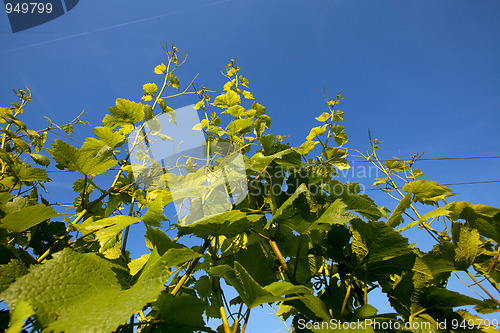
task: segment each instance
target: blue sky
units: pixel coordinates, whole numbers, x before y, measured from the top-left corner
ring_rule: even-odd
[[[265,106],[272,119],[272,132],[290,136],[293,145],[302,144],[311,127],[318,125],[314,118],[327,109],[319,91],[326,84],[332,96],[342,89],[344,99],[339,106],[345,113],[345,127],[354,147],[363,151],[369,147],[367,129],[383,143],[380,155],[384,159],[401,154],[405,157],[424,151],[427,158],[500,155],[500,60],[500,3],[496,0],[469,1],[457,0],[423,1],[370,0],[292,1],[166,1],[96,0],[80,2],[71,12],[41,26],[13,34],[5,14],[0,14],[0,105],[6,106],[14,100],[11,88],[30,87],[34,99],[25,116],[26,123],[37,128],[44,124],[44,115],[59,123],[68,122],[83,110],[90,111],[86,120],[97,126],[117,97],[140,101],[142,84],[162,80],[152,72],[154,67],[166,59],[159,43],[173,43],[188,54],[188,61],[179,71],[182,87],[199,73],[198,82],[213,90],[220,90],[225,79],[219,73],[231,58],[237,57],[243,75],[249,79],[251,90],[259,103]],[[428,178],[443,183],[494,180],[500,179],[500,159],[482,160],[423,161],[418,164]],[[500,183],[451,187],[457,194],[454,199],[499,206]],[[251,331],[257,332],[264,322],[270,332],[284,327],[263,310],[253,316]],[[53,196],[60,201],[71,196],[70,179],[64,178],[50,187]],[[396,203],[371,191],[379,204],[393,209]],[[192,99],[183,98],[171,101],[174,108],[193,103]],[[79,129],[76,139],[82,141],[85,135],[91,135],[90,127]],[[357,179],[369,188],[371,179]],[[140,234],[136,241],[144,242]]]

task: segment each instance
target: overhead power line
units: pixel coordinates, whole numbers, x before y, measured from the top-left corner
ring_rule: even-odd
[[[482,181],[464,182],[450,183],[438,184],[441,185],[447,186],[464,185],[485,184],[492,183],[500,183],[500,180],[490,180],[486,181]],[[368,191],[381,190],[381,188],[367,188],[369,189],[364,189],[364,191]]]
[[[464,160],[485,159],[500,159],[500,156],[478,156],[474,157],[446,157],[426,158],[420,158],[415,161],[430,161],[451,160]],[[348,161],[348,163],[362,163],[373,162],[370,160],[355,160],[351,161]],[[383,162],[388,161],[394,161],[394,159],[379,159],[379,161]],[[405,159],[408,160],[410,159]]]
[[[464,160],[485,159],[500,159],[500,156],[477,156],[475,157],[447,157],[425,158],[420,158],[415,161],[429,161],[450,160]],[[364,163],[371,162],[373,161],[367,160],[354,160],[352,161],[348,161],[348,163]],[[62,172],[71,172],[73,171],[65,170],[47,170],[45,171],[49,173]],[[395,159],[379,159],[379,161],[383,162],[388,161],[392,161]],[[119,171],[119,169],[113,168],[108,170],[112,171]]]

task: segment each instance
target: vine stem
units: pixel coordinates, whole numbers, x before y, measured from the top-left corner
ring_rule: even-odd
[[[343,316],[350,294],[352,288],[352,284],[349,284],[347,290],[345,298],[344,298],[340,314],[339,319],[340,322],[342,322]]]
[[[241,333],[244,333],[246,329],[250,314],[251,309],[248,309],[245,319],[245,321],[241,331]]]
[[[110,190],[106,191],[102,195],[87,206],[87,209],[83,209],[78,215],[72,223],[73,224],[75,224],[82,220],[88,211],[89,210],[93,208],[98,202],[107,196],[111,193],[113,188],[116,184],[118,179],[118,176],[117,176]],[[55,244],[60,240],[61,240],[68,235],[70,226],[69,225],[65,235],[58,238],[37,260],[38,264],[39,263],[43,262],[50,253],[52,250]]]
[[[193,259],[185,273],[177,283],[171,293],[172,296],[175,296],[179,291],[182,287],[185,282],[191,274],[201,258],[202,257],[198,257],[194,259]],[[153,319],[153,323],[144,328],[144,332],[142,333],[148,333],[153,329],[154,325],[154,321],[158,320],[160,316],[160,312],[158,311],[155,315]],[[206,238],[203,247],[197,252],[200,254],[204,254],[206,250],[210,244],[210,242],[209,238]]]
[[[297,282],[294,277],[289,271],[289,269],[287,264],[279,248],[274,240],[269,239],[269,243],[279,262],[283,270],[289,279],[293,284],[297,285]]]
[[[231,329],[227,318],[227,314],[226,314],[222,297],[222,291],[220,286],[220,282],[219,278],[214,278],[213,281],[213,288],[215,291],[217,297],[217,301],[219,306],[219,310],[223,324],[224,333],[231,333]],[[210,245],[210,250],[213,264],[216,265],[218,256],[217,255],[216,250],[211,246]],[[218,246],[218,238],[215,238],[215,247],[217,250]]]
[[[26,105],[27,104],[27,100],[23,98],[21,104],[17,109],[14,114],[14,118],[15,117],[19,114],[22,107]],[[1,150],[4,150],[6,142],[7,137],[7,133],[4,133],[2,137],[2,141],[0,147]],[[4,174],[7,167],[7,163],[2,160],[1,161],[2,163],[1,174]],[[10,131],[9,130],[12,124],[12,122],[10,122],[6,127],[6,131]]]
[[[237,333],[237,331],[239,324],[239,317],[240,317],[244,302],[243,304],[243,301],[240,305],[240,307],[238,313],[236,317],[236,319],[233,325],[234,325],[232,332],[233,333]]]
[[[127,226],[125,230],[124,236],[122,244],[122,253],[124,253],[126,248],[126,245],[128,237],[130,226]],[[132,216],[133,212],[134,202],[135,202],[135,198],[132,198],[130,205],[129,216]]]
[[[488,274],[494,269],[497,262],[499,258],[500,254],[500,246],[498,246],[498,249],[494,259],[489,267],[487,271]]]
[[[195,267],[198,263],[201,258],[202,257],[198,257],[193,260],[188,268],[185,273],[178,282],[174,288],[171,293],[174,297],[176,295],[187,279],[191,274]],[[204,254],[210,243],[210,241],[207,237],[203,246],[198,252],[200,254]]]
[[[220,285],[219,278],[215,278],[214,281],[214,287],[216,290],[217,299],[219,304],[219,309],[223,323],[224,333],[232,333],[229,324],[225,310],[224,305],[222,298],[221,289]]]
[[[466,271],[466,272],[471,279],[489,296],[492,300],[500,306],[500,302],[489,293],[474,277],[469,271]]]

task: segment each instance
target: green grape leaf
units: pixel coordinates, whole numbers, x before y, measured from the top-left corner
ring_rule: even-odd
[[[222,112],[222,114],[229,114],[233,116],[235,118],[240,118],[245,112],[245,108],[239,105],[235,105],[231,107],[230,107]]]
[[[315,220],[311,222],[300,219],[289,219],[285,220],[283,224],[295,231],[301,234],[309,233],[313,230],[326,228],[328,230],[333,225],[339,224],[343,224],[347,223],[355,217],[354,215],[347,212],[345,212],[346,205],[342,202],[341,198],[334,201],[336,202],[331,203],[323,213]]]
[[[158,86],[154,83],[147,83],[143,85],[143,89],[146,95],[151,95],[155,94],[158,90]]]
[[[167,220],[166,216],[163,213],[164,208],[168,203],[172,201],[172,197],[164,195],[165,196],[159,196],[153,201],[147,201],[147,205],[148,209],[146,213],[144,214],[143,218],[143,222],[148,225],[156,227],[161,227],[161,221]]]
[[[450,189],[444,185],[440,185],[433,181],[419,180],[414,181],[404,185],[403,190],[406,192],[411,192],[413,195],[413,202],[419,202],[425,204],[432,205],[441,200],[454,195]]]
[[[360,269],[375,275],[376,277],[387,276],[390,274],[400,274],[402,270],[409,269],[413,266],[412,257],[414,261],[413,249],[409,244],[407,239],[383,222],[365,222],[359,219],[355,219],[351,221],[352,233],[352,250],[356,259],[356,269]]]
[[[21,300],[17,302],[15,307],[11,314],[10,323],[10,327],[4,333],[19,333],[23,332],[24,320],[25,320],[32,316],[35,312],[28,302],[24,301],[25,300]]]
[[[320,318],[325,321],[330,321],[328,320],[332,319],[330,315],[327,307],[323,301],[318,297],[314,295],[310,294],[312,295],[304,295],[304,296],[300,301],[318,318]]]
[[[324,112],[319,116],[315,118],[315,119],[321,122],[325,122],[330,118],[331,114],[326,112]]]
[[[398,229],[396,230],[399,232],[413,227],[417,225],[420,225],[430,219],[434,219],[434,218],[443,216],[447,216],[449,215],[449,211],[447,210],[446,206],[442,206],[423,215],[422,215],[420,219],[412,222],[405,226]]]
[[[357,308],[351,321],[363,320],[367,319],[372,318],[377,315],[378,310],[373,306],[369,304],[365,304],[358,308]]]
[[[450,203],[445,206],[449,213],[450,218],[454,221],[461,219],[465,220],[471,223],[472,226],[478,229],[480,234],[495,241],[498,244],[500,244],[500,209],[495,207],[478,204],[474,205],[464,201],[459,202],[454,202]]]
[[[468,305],[476,305],[481,304],[484,302],[468,296],[447,289],[435,287],[430,287],[427,295],[426,296],[427,300],[426,304],[427,306],[442,307],[456,307]]]
[[[144,255],[143,255],[140,257],[134,260],[133,260],[127,265],[130,271],[130,275],[134,276],[135,275],[143,268],[149,259],[151,254],[152,253],[148,253]]]
[[[125,143],[125,135],[122,133],[118,131],[114,132],[111,128],[107,127],[95,127],[94,129],[94,133],[99,139],[100,140],[113,149],[117,147],[119,147]]]
[[[146,232],[145,239],[147,247],[151,250],[155,249],[161,255],[167,251],[172,248],[184,248],[185,246],[179,243],[173,241],[161,230],[157,228],[149,227],[151,226],[146,225]]]
[[[251,118],[244,118],[242,119],[236,119],[229,123],[226,129],[226,133],[232,135],[240,133],[248,133],[248,132],[252,127],[254,123],[253,119]]]
[[[309,152],[314,149],[314,147],[320,142],[314,141],[306,141],[297,148],[296,149],[298,153],[305,156],[308,155]]]
[[[407,166],[402,162],[398,160],[389,160],[391,161],[386,161],[384,164],[387,169],[397,172],[403,171],[405,170]]]
[[[239,262],[255,280],[255,281],[261,285],[267,285],[276,281],[276,271],[275,258],[262,248],[264,247],[259,243],[254,243],[247,246],[247,248],[239,251],[223,260],[222,263],[226,264],[233,267],[235,262]],[[228,242],[232,240],[228,238]]]
[[[260,104],[256,102],[253,102],[252,107],[252,109],[256,111],[256,116],[261,116],[259,115],[265,114],[266,110],[266,108]]]
[[[12,283],[18,278],[28,273],[28,268],[20,260],[14,259],[7,264],[0,265],[0,292],[6,289]]]
[[[56,166],[60,169],[65,169],[78,172],[84,175],[94,176],[104,173],[117,164],[117,163],[111,156],[113,149],[102,141],[91,138],[87,138],[82,147],[78,149],[60,140],[56,140],[56,144],[52,144],[52,148],[49,152],[57,163]]]
[[[157,74],[163,74],[166,70],[167,68],[163,63],[159,65],[154,68],[154,73]]]
[[[132,101],[124,99],[118,98],[116,101],[116,106],[112,107],[108,109],[111,115],[106,115],[103,120],[103,125],[112,129],[114,129],[119,126],[122,126],[125,130],[126,134],[130,133],[133,129],[134,123],[144,120],[145,113],[145,109],[146,105]]]
[[[209,270],[209,274],[221,277],[223,277],[228,284],[234,287],[245,304],[250,308],[252,308],[265,303],[270,303],[284,300],[283,295],[300,294],[300,296],[294,297],[288,297],[285,299],[290,300],[302,298],[302,294],[312,294],[312,290],[304,286],[296,286],[288,282],[284,281],[275,282],[265,287],[260,286],[239,262],[234,262],[234,269],[227,265],[221,265],[213,267]]]
[[[169,83],[171,84],[173,88],[179,90],[180,86],[180,82],[178,78],[179,77],[174,76],[172,72],[170,72],[168,76]]]
[[[216,97],[213,103],[214,106],[217,106],[223,108],[227,108],[240,104],[241,100],[240,96],[235,92],[231,90],[227,91],[227,92],[220,95]]]
[[[255,100],[253,99],[255,99],[252,93],[248,91],[242,91],[241,94],[242,94],[244,98],[249,99]]]
[[[386,222],[387,225],[393,228],[404,222],[404,218],[402,216],[405,212],[410,206],[411,202],[411,193],[407,193],[405,196],[399,203],[391,215]]]
[[[477,330],[477,332],[492,333],[498,333],[498,329],[494,327],[498,325],[491,325],[492,321],[485,320],[485,319],[471,314],[465,310],[457,310],[456,313],[462,317],[464,322],[466,322],[468,326],[469,324],[470,323],[476,326],[482,326],[480,330]],[[467,331],[473,332],[473,330],[471,329]]]
[[[271,218],[267,223],[264,228],[266,229],[270,227],[272,223],[277,222],[281,220],[286,220],[291,217],[295,214],[293,210],[294,205],[294,201],[303,193],[308,192],[307,186],[303,182],[295,191],[276,211]]]
[[[193,296],[186,294],[175,296],[169,294],[161,295],[156,302],[160,312],[161,318],[167,326],[179,327],[183,329],[188,328],[195,330],[198,328],[202,328],[206,325],[203,319],[203,313],[207,304],[203,301]]]
[[[249,167],[255,171],[260,172],[266,168],[271,162],[276,161],[277,163],[287,158],[288,155],[298,154],[296,153],[293,148],[289,148],[276,153],[271,155],[265,156],[262,152],[258,152],[252,156],[250,160],[251,164]],[[292,155],[292,163],[297,163],[293,159]],[[300,154],[299,157],[299,163],[300,161]]]
[[[232,237],[247,231],[251,224],[263,218],[263,215],[259,214],[247,214],[238,210],[231,210],[223,213],[205,217],[204,219],[189,225],[179,227],[179,235],[193,234],[199,237],[204,238],[211,236],[218,236],[223,235],[227,237]]]
[[[328,125],[329,124],[324,124],[324,125],[317,127],[315,127],[311,129],[309,134],[306,138],[307,141],[311,141],[315,138],[320,136],[324,134]]]
[[[143,309],[144,305],[157,299],[170,275],[170,267],[177,266],[195,258],[200,255],[188,249],[173,249],[160,256],[154,250],[142,271],[135,284],[131,286],[126,282],[130,277],[126,269],[103,258],[94,253],[79,253],[67,248],[53,255],[53,259],[49,260],[44,264],[33,267],[28,274],[18,279],[0,294],[0,298],[15,308],[20,301],[24,300],[34,309],[38,321],[48,331],[73,333],[84,332],[113,332],[120,324],[125,324],[131,315]]]
[[[35,163],[44,166],[48,166],[50,163],[50,159],[47,157],[43,155],[35,153],[29,153],[30,157],[32,158]]]
[[[91,219],[86,220],[85,222],[76,226],[83,235],[95,234],[100,244],[100,253],[104,253],[115,246],[120,243],[119,235],[123,229],[141,220],[139,218],[123,215],[118,215],[94,221]],[[119,257],[119,254],[114,254],[109,257],[109,259],[114,259]]]
[[[342,201],[347,205],[347,209],[360,214],[370,220],[374,221],[379,219],[385,215],[382,210],[378,208],[373,200],[365,194],[358,195],[354,194],[344,193],[342,197]]]
[[[479,231],[469,225],[456,222],[452,224],[452,230],[453,242],[455,246],[455,264],[458,270],[466,270],[473,264],[475,259],[480,253],[480,248],[482,244],[480,237]]]
[[[209,277],[205,275],[199,278],[196,282],[194,286],[194,287],[197,292],[199,296],[199,297],[204,298],[209,297],[212,292],[212,283]]]
[[[12,169],[13,172],[19,181],[27,182],[42,181],[51,181],[47,174],[45,170],[39,168],[35,168],[31,167],[25,163],[14,166]]]
[[[13,211],[9,213],[2,219],[0,223],[0,227],[14,232],[21,232],[30,228],[48,219],[55,217],[66,215],[67,214],[62,214],[56,213],[52,207],[41,204],[36,205],[24,207],[17,211]]]

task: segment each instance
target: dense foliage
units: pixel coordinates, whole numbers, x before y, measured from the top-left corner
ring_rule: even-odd
[[[380,207],[354,183],[341,183],[337,171],[349,168],[347,157],[354,154],[342,124],[344,113],[337,108],[342,95],[331,99],[325,94],[327,110],[316,118],[319,123],[298,148],[285,142],[286,137],[269,133],[271,121],[264,106],[257,103],[234,60],[226,66],[224,91],[212,99],[212,91],[189,84],[184,90],[167,97],[164,90],[181,88],[175,72],[182,62],[175,47],[167,51],[168,63],[155,67],[154,72],[165,77],[162,87],[147,82],[141,103],[119,98],[93,134],[77,147],[67,139],[81,121],[79,117],[63,127],[50,122],[44,130],[29,130],[20,119],[31,98],[29,89],[14,91],[20,101],[0,110],[1,131],[0,216],[0,297],[10,308],[1,311],[1,326],[11,332],[29,331],[80,332],[213,332],[206,321],[223,333],[244,332],[252,308],[269,303],[278,306],[277,315],[292,322],[290,332],[328,332],[339,326],[344,330],[403,332],[403,325],[410,323],[415,331],[459,331],[465,328],[484,331],[497,331],[479,317],[457,308],[472,305],[480,315],[499,311],[500,279],[500,209],[466,202],[446,202],[453,191],[435,182],[423,179],[423,172],[413,167],[419,156],[382,163],[377,156],[379,141],[372,141],[372,150],[363,156],[386,175],[375,184],[399,201],[393,211]],[[186,94],[197,98],[196,108],[203,119],[195,129],[204,132],[209,148],[222,142],[237,146],[244,159],[247,193],[235,199],[222,184],[209,193],[163,187],[166,177],[203,187],[209,174],[220,168],[220,151],[206,149],[205,157],[178,159],[177,171],[166,169],[148,156],[149,144],[142,144],[136,138],[167,141],[172,138],[162,132],[157,117],[166,115],[175,124],[175,111],[167,105],[170,98]],[[80,175],[73,185],[75,195],[72,216],[52,207],[44,196],[44,184],[52,181],[45,169],[54,161],[57,168]],[[131,226],[142,222],[146,229],[145,240],[150,252],[132,261],[126,243]],[[472,298],[446,288],[450,275],[460,273],[477,282],[473,287],[486,298]],[[424,228],[436,244],[426,253],[400,233],[408,228]],[[388,296],[395,313],[379,314],[369,295],[376,288]],[[229,210],[210,215],[208,195],[229,199]],[[164,216],[166,207],[175,205],[197,211],[197,215],[179,213],[175,216]],[[350,323],[371,319],[372,324],[361,328],[343,325],[328,328],[320,323]],[[232,286],[239,296],[226,301],[224,288]],[[199,239],[198,246],[185,246],[195,238]],[[64,137],[47,143],[52,134]],[[96,177],[110,173],[114,177]]]

